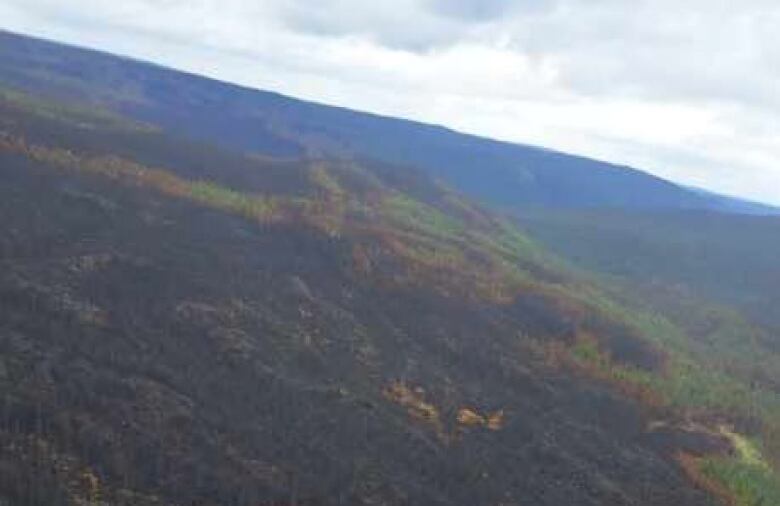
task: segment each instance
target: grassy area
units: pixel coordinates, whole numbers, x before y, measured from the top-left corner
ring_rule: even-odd
[[[437,209],[399,193],[391,196],[384,201],[382,207],[383,214],[392,222],[402,226],[441,240],[450,240],[465,236],[465,227],[459,221],[449,217]]]
[[[249,195],[222,187],[213,183],[199,181],[187,184],[186,192],[192,199],[202,204],[242,215],[248,218],[263,222],[272,220],[279,213],[279,204],[276,199],[259,195]]]
[[[731,457],[725,458],[710,458],[702,460],[701,469],[704,475],[723,484],[733,497],[737,506],[772,506],[780,504],[780,478],[763,456],[760,441],[751,440],[724,427],[720,431],[731,440],[736,453]]]

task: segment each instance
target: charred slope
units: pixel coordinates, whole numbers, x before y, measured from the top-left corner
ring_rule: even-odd
[[[606,378],[574,365],[565,350],[580,343],[593,344],[632,370],[662,374],[665,357],[622,320],[588,305],[575,291],[584,289],[503,221],[410,171],[326,161],[271,162],[210,149],[206,166],[190,156],[188,144],[118,119],[40,104],[33,110],[18,101],[4,102],[0,143],[0,208],[5,232],[0,238],[0,500],[14,505],[107,504],[367,504],[710,505],[714,501],[688,481],[674,457],[679,452],[723,451],[716,437],[690,442],[672,429],[669,434],[648,429],[648,420],[669,414],[634,391],[618,390]]]

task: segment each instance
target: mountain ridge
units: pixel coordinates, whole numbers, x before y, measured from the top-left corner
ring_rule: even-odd
[[[514,213],[526,206],[569,207],[606,207],[652,209],[708,209],[726,212],[776,213],[780,210],[769,205],[749,203],[708,192],[694,191],[635,168],[531,145],[507,142],[459,132],[448,127],[296,99],[277,92],[259,90],[168,68],[154,63],[22,36],[4,31],[2,51],[6,62],[23,61],[28,66],[21,72],[18,65],[6,63],[2,75],[7,84],[47,91],[45,79],[29,75],[32,69],[43,75],[57,73],[56,64],[34,55],[52,51],[70,62],[68,98],[92,100],[122,113],[178,130],[192,137],[250,151],[274,152],[278,155],[297,155],[307,153],[347,156],[366,156],[393,163],[413,165],[477,198]],[[111,78],[122,83],[123,73],[134,76],[138,85],[124,96],[109,86]],[[61,85],[54,92],[63,93]]]

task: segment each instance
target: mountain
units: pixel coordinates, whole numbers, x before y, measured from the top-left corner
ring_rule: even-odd
[[[734,200],[692,190],[633,169],[535,147],[506,143],[459,133],[439,127],[316,104],[199,77],[124,58],[0,32],[0,83],[53,97],[96,104],[189,137],[214,142],[233,149],[284,156],[321,155],[376,159],[395,164],[414,166],[473,197],[510,211],[529,206],[576,208],[606,207],[634,209],[705,209],[743,212],[748,208]],[[755,204],[748,209],[753,213],[777,213],[776,209]]]
[[[508,207],[488,187],[500,179],[500,157],[484,164],[485,186],[468,193],[424,159],[462,162],[435,140],[472,142],[465,153],[536,153],[544,160],[575,160],[562,154],[465,137],[445,130],[293,101],[123,59],[5,34],[0,47],[0,266],[0,502],[6,505],[466,505],[703,506],[780,504],[780,348],[771,322],[757,322],[750,297],[771,294],[773,240],[760,235],[776,226],[770,217],[732,216],[734,237],[721,236],[720,212],[687,209],[710,198],[633,171],[613,168],[586,178],[593,161],[514,187],[547,208],[517,206],[512,216],[493,210]],[[766,247],[749,276],[766,275],[767,284],[753,292],[750,279],[731,294],[725,285],[741,277],[731,254],[749,254]],[[653,205],[639,207],[603,183],[634,182]],[[687,261],[676,268],[660,246],[649,260],[642,244],[675,246],[689,235],[694,246],[669,250]],[[434,134],[399,134],[385,146],[366,124]],[[710,237],[714,255],[684,279],[702,243]],[[421,163],[381,153],[395,142]],[[580,195],[568,195],[579,170],[588,183]],[[341,120],[348,116],[365,127],[348,134]],[[633,229],[646,241],[636,248],[626,234]],[[668,230],[652,220],[669,215]],[[615,258],[632,268],[620,270],[612,267]],[[712,228],[695,230],[707,218]]]
[[[780,315],[773,309],[780,298],[780,271],[777,267],[777,256],[780,251],[780,217],[698,212],[632,213],[612,210],[548,211],[524,212],[521,219],[524,229],[536,239],[587,270],[640,283],[677,287],[715,302],[739,308],[754,320],[780,329]]]

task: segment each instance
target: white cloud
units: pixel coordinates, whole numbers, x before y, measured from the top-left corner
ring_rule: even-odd
[[[768,0],[730,2],[655,0],[397,0],[393,2],[273,0],[127,0],[118,3],[101,0],[5,0],[0,6],[0,22],[5,28],[109,50],[253,86],[353,108],[445,124],[466,131],[584,154],[636,166],[674,180],[732,194],[780,203],[780,122],[777,118],[780,107],[780,5]]]

